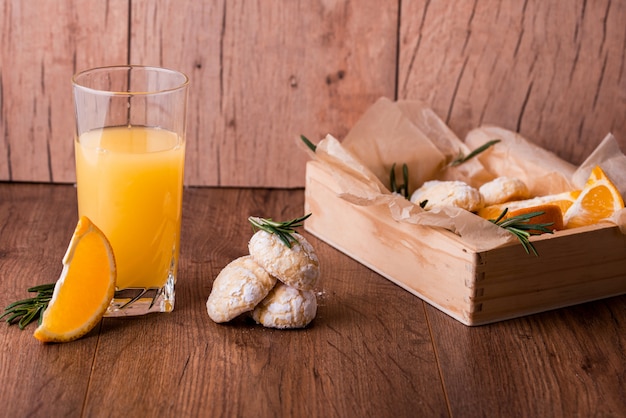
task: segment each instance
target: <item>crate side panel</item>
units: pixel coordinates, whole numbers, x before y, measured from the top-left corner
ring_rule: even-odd
[[[626,236],[621,234],[617,226],[607,226],[583,231],[574,234],[568,233],[542,236],[540,240],[533,241],[539,256],[527,255],[519,245],[501,247],[481,254],[481,262],[478,268],[482,273],[480,287],[483,300],[494,299],[510,296],[521,296],[541,292],[552,293],[557,300],[561,292],[567,292],[567,288],[610,279],[622,286],[622,290],[626,293]],[[602,296],[603,286],[597,286],[592,297]]]
[[[475,326],[539,313],[625,294],[626,277],[620,276],[573,284],[556,291],[539,291],[532,293],[504,296],[494,299],[475,301],[476,308],[473,318]]]

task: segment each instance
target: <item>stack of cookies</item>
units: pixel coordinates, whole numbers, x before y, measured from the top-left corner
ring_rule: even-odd
[[[317,299],[314,290],[320,276],[318,259],[313,248],[303,236],[295,232],[290,233],[293,240],[289,246],[277,235],[260,229],[253,235],[248,244],[249,254],[236,259],[227,265],[214,280],[213,287],[206,304],[209,317],[217,323],[227,322],[247,312],[258,323],[266,327],[282,329],[299,328],[305,327],[316,317],[317,307]]]

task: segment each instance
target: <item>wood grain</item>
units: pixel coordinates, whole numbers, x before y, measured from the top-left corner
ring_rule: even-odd
[[[69,197],[71,193],[67,186],[33,185],[26,190],[4,185],[0,186],[0,278],[1,288],[0,305],[4,308],[9,302],[34,296],[25,291],[29,286],[53,282],[58,278],[62,268],[61,261],[69,241],[68,233],[76,225],[75,205]],[[90,338],[78,341],[71,356],[65,355],[61,346],[46,347],[34,343],[33,328],[20,333],[16,326],[7,327],[3,320],[0,329],[0,380],[4,381],[1,398],[4,406],[14,416],[79,416],[88,386],[97,338]],[[58,210],[61,216],[48,216],[51,210]],[[74,390],[67,390],[67,382],[72,382]]]
[[[65,0],[43,5],[17,0],[7,0],[0,8],[0,133],[0,180],[18,181],[73,182],[75,177],[72,145],[73,125],[70,78],[77,69],[130,62],[171,67],[188,73],[192,82],[188,122],[187,185],[303,187],[305,154],[298,148],[297,139],[301,133],[316,142],[329,132],[341,140],[366,109],[379,97],[422,99],[438,113],[460,137],[480,124],[495,124],[520,133],[571,162],[580,163],[610,131],[626,150],[626,42],[622,24],[626,19],[626,3],[616,0],[560,2],[556,0],[517,2],[502,0],[436,2],[421,0],[262,1],[231,1],[115,0],[94,5],[85,0]]]
[[[462,139],[470,129],[483,124],[494,124],[517,132],[573,163],[581,163],[610,131],[616,136],[622,149],[626,151],[626,120],[623,116],[626,105],[626,64],[624,22],[626,18],[626,2],[609,0],[593,2],[580,0],[572,2],[542,1],[515,2],[495,0],[468,2],[437,2],[411,0],[402,2],[398,70],[398,97],[420,99],[429,104]]]
[[[626,395],[623,390],[614,388],[623,387],[623,380],[626,373],[626,356],[623,349],[614,350],[609,347],[624,347],[626,340],[623,330],[626,325],[624,296],[482,327],[469,329],[453,323],[448,317],[431,307],[426,308],[435,335],[439,335],[435,343],[450,404],[452,416],[476,417],[493,416],[521,417],[542,416],[562,417],[575,416],[595,416],[620,417],[626,409]]]
[[[98,2],[94,4],[88,0],[62,1],[47,3],[24,2],[19,0],[7,0],[0,7],[1,36],[0,49],[0,171],[0,180],[51,182],[73,182],[75,177],[73,151],[74,115],[70,77],[77,71],[95,66],[127,61],[128,8],[123,1]]]
[[[155,2],[137,1],[132,3],[131,59],[135,62],[176,67],[190,75],[192,82],[189,111],[187,182],[194,185],[298,187],[303,185],[306,156],[296,144],[301,133],[316,141],[330,132],[343,137],[365,109],[381,95],[394,95],[397,21],[397,2],[368,0],[363,2],[345,1],[268,1],[190,2],[186,4],[169,0]]]
[[[303,190],[187,188],[184,200],[180,277],[177,287],[177,303],[173,312],[136,318],[108,318],[84,338],[68,344],[42,345],[32,337],[33,326],[24,331],[0,323],[0,400],[5,416],[55,417],[60,416],[215,416],[434,417],[621,416],[626,407],[623,383],[626,372],[626,295],[480,327],[467,327],[322,242],[303,232],[317,251],[322,267],[322,280],[318,289],[319,313],[308,329],[292,331],[267,330],[243,318],[221,326],[210,321],[204,307],[214,278],[225,264],[246,252],[251,230],[246,220],[249,213],[280,219],[302,215],[304,200]],[[76,222],[75,188],[67,185],[0,184],[0,307],[25,296],[27,286],[55,280],[61,270],[60,261]]]
[[[62,1],[54,6],[39,7],[32,4],[11,0],[0,9],[0,19],[3,23],[1,109],[0,180],[20,181],[71,182],[75,179],[72,144],[73,128],[70,76],[77,70],[92,66],[128,63],[167,66],[189,73],[192,82],[188,120],[186,182],[192,185],[299,187],[303,185],[306,156],[298,147],[299,134],[304,134],[316,140],[330,132],[342,137],[366,108],[381,95],[393,96],[395,87],[396,36],[398,15],[396,1],[339,2],[279,1],[252,2],[206,0],[197,2],[161,1],[116,1],[100,3],[95,8],[85,1]]]

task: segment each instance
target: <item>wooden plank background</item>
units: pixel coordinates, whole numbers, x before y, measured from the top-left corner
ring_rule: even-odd
[[[186,181],[189,185],[303,188],[305,155],[295,143],[301,133],[316,141],[328,133],[342,139],[366,108],[379,97],[419,99],[429,104],[461,138],[472,128],[487,122],[515,130],[571,162],[580,163],[608,132],[612,132],[626,152],[626,0],[519,1],[509,0],[454,1],[432,0],[268,0],[264,2],[200,0],[111,0],[104,2],[81,0],[46,2],[5,0],[0,8],[0,181],[71,182],[75,179],[72,142],[74,124],[70,79],[74,72],[95,66],[128,63],[159,65],[187,72],[192,82],[188,120]]]

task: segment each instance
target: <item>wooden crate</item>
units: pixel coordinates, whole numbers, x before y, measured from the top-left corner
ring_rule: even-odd
[[[319,162],[309,161],[306,170],[305,211],[314,214],[305,222],[305,229],[309,232],[464,324],[470,326],[486,324],[626,293],[626,235],[622,235],[618,227],[610,224],[598,225],[537,236],[530,238],[540,256],[527,255],[520,243],[507,244],[484,251],[476,251],[458,236],[446,230],[397,222],[390,215],[387,206],[358,206],[339,197],[336,179]]]

